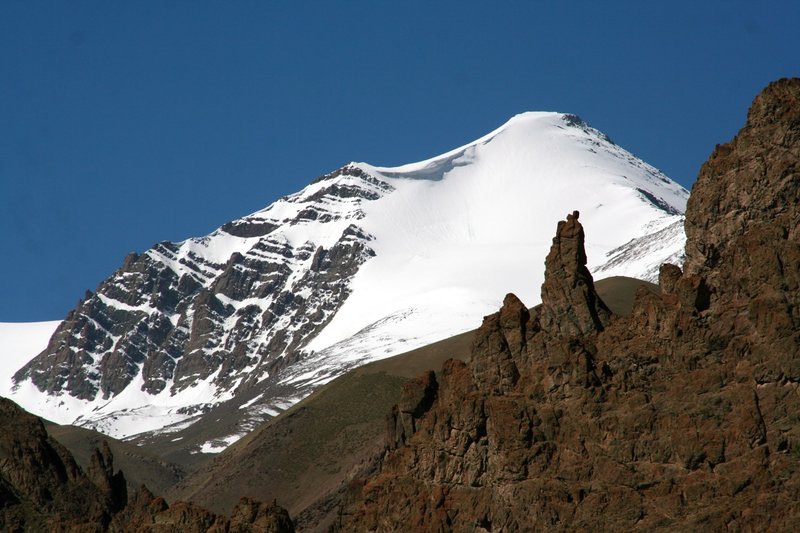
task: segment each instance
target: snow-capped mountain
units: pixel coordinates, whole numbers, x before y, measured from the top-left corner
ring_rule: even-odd
[[[682,262],[684,209],[689,192],[573,115],[526,112],[473,143],[428,160],[392,168],[353,162],[258,212],[226,224],[207,236],[176,243],[163,242],[140,255],[128,255],[120,269],[69,313],[53,335],[46,349],[17,372],[12,397],[28,410],[59,422],[86,425],[120,438],[147,431],[177,431],[200,419],[203,413],[224,403],[238,407],[227,434],[213,435],[202,451],[218,451],[256,424],[272,416],[350,368],[474,328],[512,291],[531,304],[538,302],[544,262],[556,222],[577,208],[586,227],[589,265],[598,277],[625,275],[654,280],[661,262]]]

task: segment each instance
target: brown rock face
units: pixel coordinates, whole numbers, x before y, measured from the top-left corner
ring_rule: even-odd
[[[482,355],[472,361],[473,372],[481,387],[499,393],[513,388],[520,376],[515,357],[519,357],[526,347],[525,329],[530,319],[529,311],[515,295],[508,294],[499,313],[485,317],[479,333],[473,343],[472,352]]]
[[[430,371],[417,378],[411,380],[403,385],[400,403],[394,406],[391,414],[388,418],[388,446],[396,448],[402,446],[406,441],[416,430],[416,422],[430,407],[435,399],[438,386],[434,372]]]
[[[477,332],[469,365],[449,360],[439,376],[436,398],[414,423],[414,432],[388,448],[375,467],[377,474],[352,484],[348,500],[342,506],[336,527],[341,531],[617,531],[629,529],[683,531],[800,531],[800,295],[797,282],[800,275],[800,80],[782,80],[769,86],[754,102],[745,127],[732,143],[717,148],[696,182],[687,212],[687,272],[667,264],[660,271],[661,294],[640,288],[630,317],[609,316],[594,294],[591,278],[584,275],[583,233],[575,215],[560,223],[548,258],[542,305],[528,312],[514,295],[507,296],[501,311],[487,318]]]
[[[109,502],[109,505],[112,512],[116,512],[122,509],[127,503],[127,489],[125,477],[121,471],[114,472],[113,455],[109,447],[108,442],[104,440],[99,449],[95,448],[91,458],[87,474],[94,483],[102,492]]]
[[[116,517],[110,530],[141,533],[169,533],[177,531],[191,533],[294,533],[294,528],[287,511],[275,503],[269,504],[262,503],[244,497],[234,509],[230,518],[220,516],[192,503],[180,501],[170,506],[160,497],[154,497],[144,486],[122,514]]]
[[[550,333],[568,336],[585,335],[602,330],[609,318],[609,310],[595,292],[592,277],[586,266],[587,261],[584,244],[585,239],[583,227],[578,220],[579,212],[575,211],[564,221],[560,221],[549,253],[545,262],[545,280],[542,286],[542,328]]]
[[[8,399],[0,398],[0,418],[3,422],[3,428],[0,434],[0,531],[45,531],[55,526],[76,531],[99,531],[106,527],[111,519],[112,505],[100,489],[81,471],[68,451],[48,435],[40,419],[28,414]]]
[[[258,502],[249,498],[242,498],[239,503],[234,509],[231,515],[229,533],[247,533],[251,532],[272,533],[289,533],[294,532],[294,527],[287,511],[274,502],[270,504]]]
[[[176,531],[234,533],[254,532],[273,533],[289,533],[295,531],[287,511],[274,503],[270,505],[243,498],[230,518],[214,514],[196,505],[178,501],[170,507],[161,497],[156,497],[144,486],[129,501],[124,476],[121,471],[114,471],[113,457],[106,441],[94,451],[87,473],[82,472],[68,451],[48,435],[41,419],[27,413],[9,400],[0,397],[0,418],[3,422],[3,430],[0,434],[0,531],[106,532],[171,532]]]
[[[800,79],[781,79],[769,85],[754,101],[745,126],[729,144],[717,146],[708,162],[702,167],[687,208],[686,228],[687,236],[687,273],[703,276],[710,290],[710,311],[715,323],[711,329],[718,343],[727,343],[726,355],[733,357],[747,356],[754,364],[758,382],[798,378],[800,343],[800,193]],[[792,354],[791,358],[776,355]]]
[[[798,284],[798,261],[797,244],[800,239],[800,208],[797,200],[800,193],[800,79],[781,79],[769,85],[755,100],[749,112],[746,125],[730,143],[717,146],[710,158],[702,167],[688,202],[685,227],[687,235],[686,273],[703,275],[715,291],[727,293],[728,297],[754,297],[765,283],[772,289],[796,291]]]

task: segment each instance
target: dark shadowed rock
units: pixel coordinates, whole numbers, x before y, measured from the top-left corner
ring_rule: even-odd
[[[428,371],[420,376],[407,382],[403,386],[399,403],[393,406],[392,411],[387,419],[388,429],[388,445],[395,448],[403,445],[406,441],[416,430],[415,421],[421,417],[430,407],[435,399],[438,386],[434,371]]]
[[[87,471],[87,475],[92,481],[103,493],[107,499],[112,512],[116,512],[122,509],[127,503],[127,488],[124,474],[120,471],[114,472],[113,455],[106,440],[104,440],[99,448],[95,448],[91,456],[90,463]]]
[[[80,469],[69,452],[49,436],[41,419],[26,412],[9,400],[0,397],[0,418],[3,422],[3,430],[0,434],[0,531],[141,532],[166,532],[176,531],[229,533],[258,532],[285,533],[295,531],[287,511],[274,503],[268,505],[244,498],[229,518],[212,513],[196,505],[178,501],[170,507],[163,498],[154,496],[144,485],[128,499],[125,478],[121,471],[114,471],[113,456],[106,441],[94,451],[86,474]]]
[[[127,508],[115,518],[110,530],[141,533],[164,533],[176,531],[195,533],[294,533],[294,527],[287,511],[275,503],[269,504],[262,503],[244,497],[234,509],[230,518],[215,514],[193,503],[180,501],[168,505],[163,498],[154,496],[143,486]]]
[[[242,498],[233,511],[230,520],[229,533],[247,533],[251,532],[270,533],[294,533],[294,527],[287,511],[274,502],[270,504],[259,502],[249,498]]]
[[[82,472],[66,449],[48,435],[41,420],[27,413],[9,400],[0,397],[0,418],[3,422],[3,429],[0,433],[0,531],[45,531],[55,527],[80,531],[99,531],[106,527],[111,518],[112,506],[102,489],[97,486]]]

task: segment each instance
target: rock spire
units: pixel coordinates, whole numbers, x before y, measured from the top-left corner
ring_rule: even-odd
[[[592,276],[586,266],[587,260],[584,245],[585,237],[583,227],[578,220],[579,212],[575,211],[568,215],[565,221],[559,221],[553,243],[545,261],[545,279],[541,289],[542,303],[541,325],[543,330],[556,334],[567,336],[581,336],[603,330],[611,313],[595,291]]]

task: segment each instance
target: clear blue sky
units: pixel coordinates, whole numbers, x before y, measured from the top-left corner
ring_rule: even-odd
[[[623,146],[688,187],[715,144],[727,141],[740,127],[753,96],[773,78],[800,75],[800,47],[797,40],[800,2],[565,2],[214,1],[59,2],[5,0],[0,7],[0,321],[60,320],[82,295],[118,268],[127,252],[145,250],[156,242],[206,234],[230,219],[250,213],[351,160],[389,166],[422,159],[474,140],[523,110],[550,110],[576,113]]]

